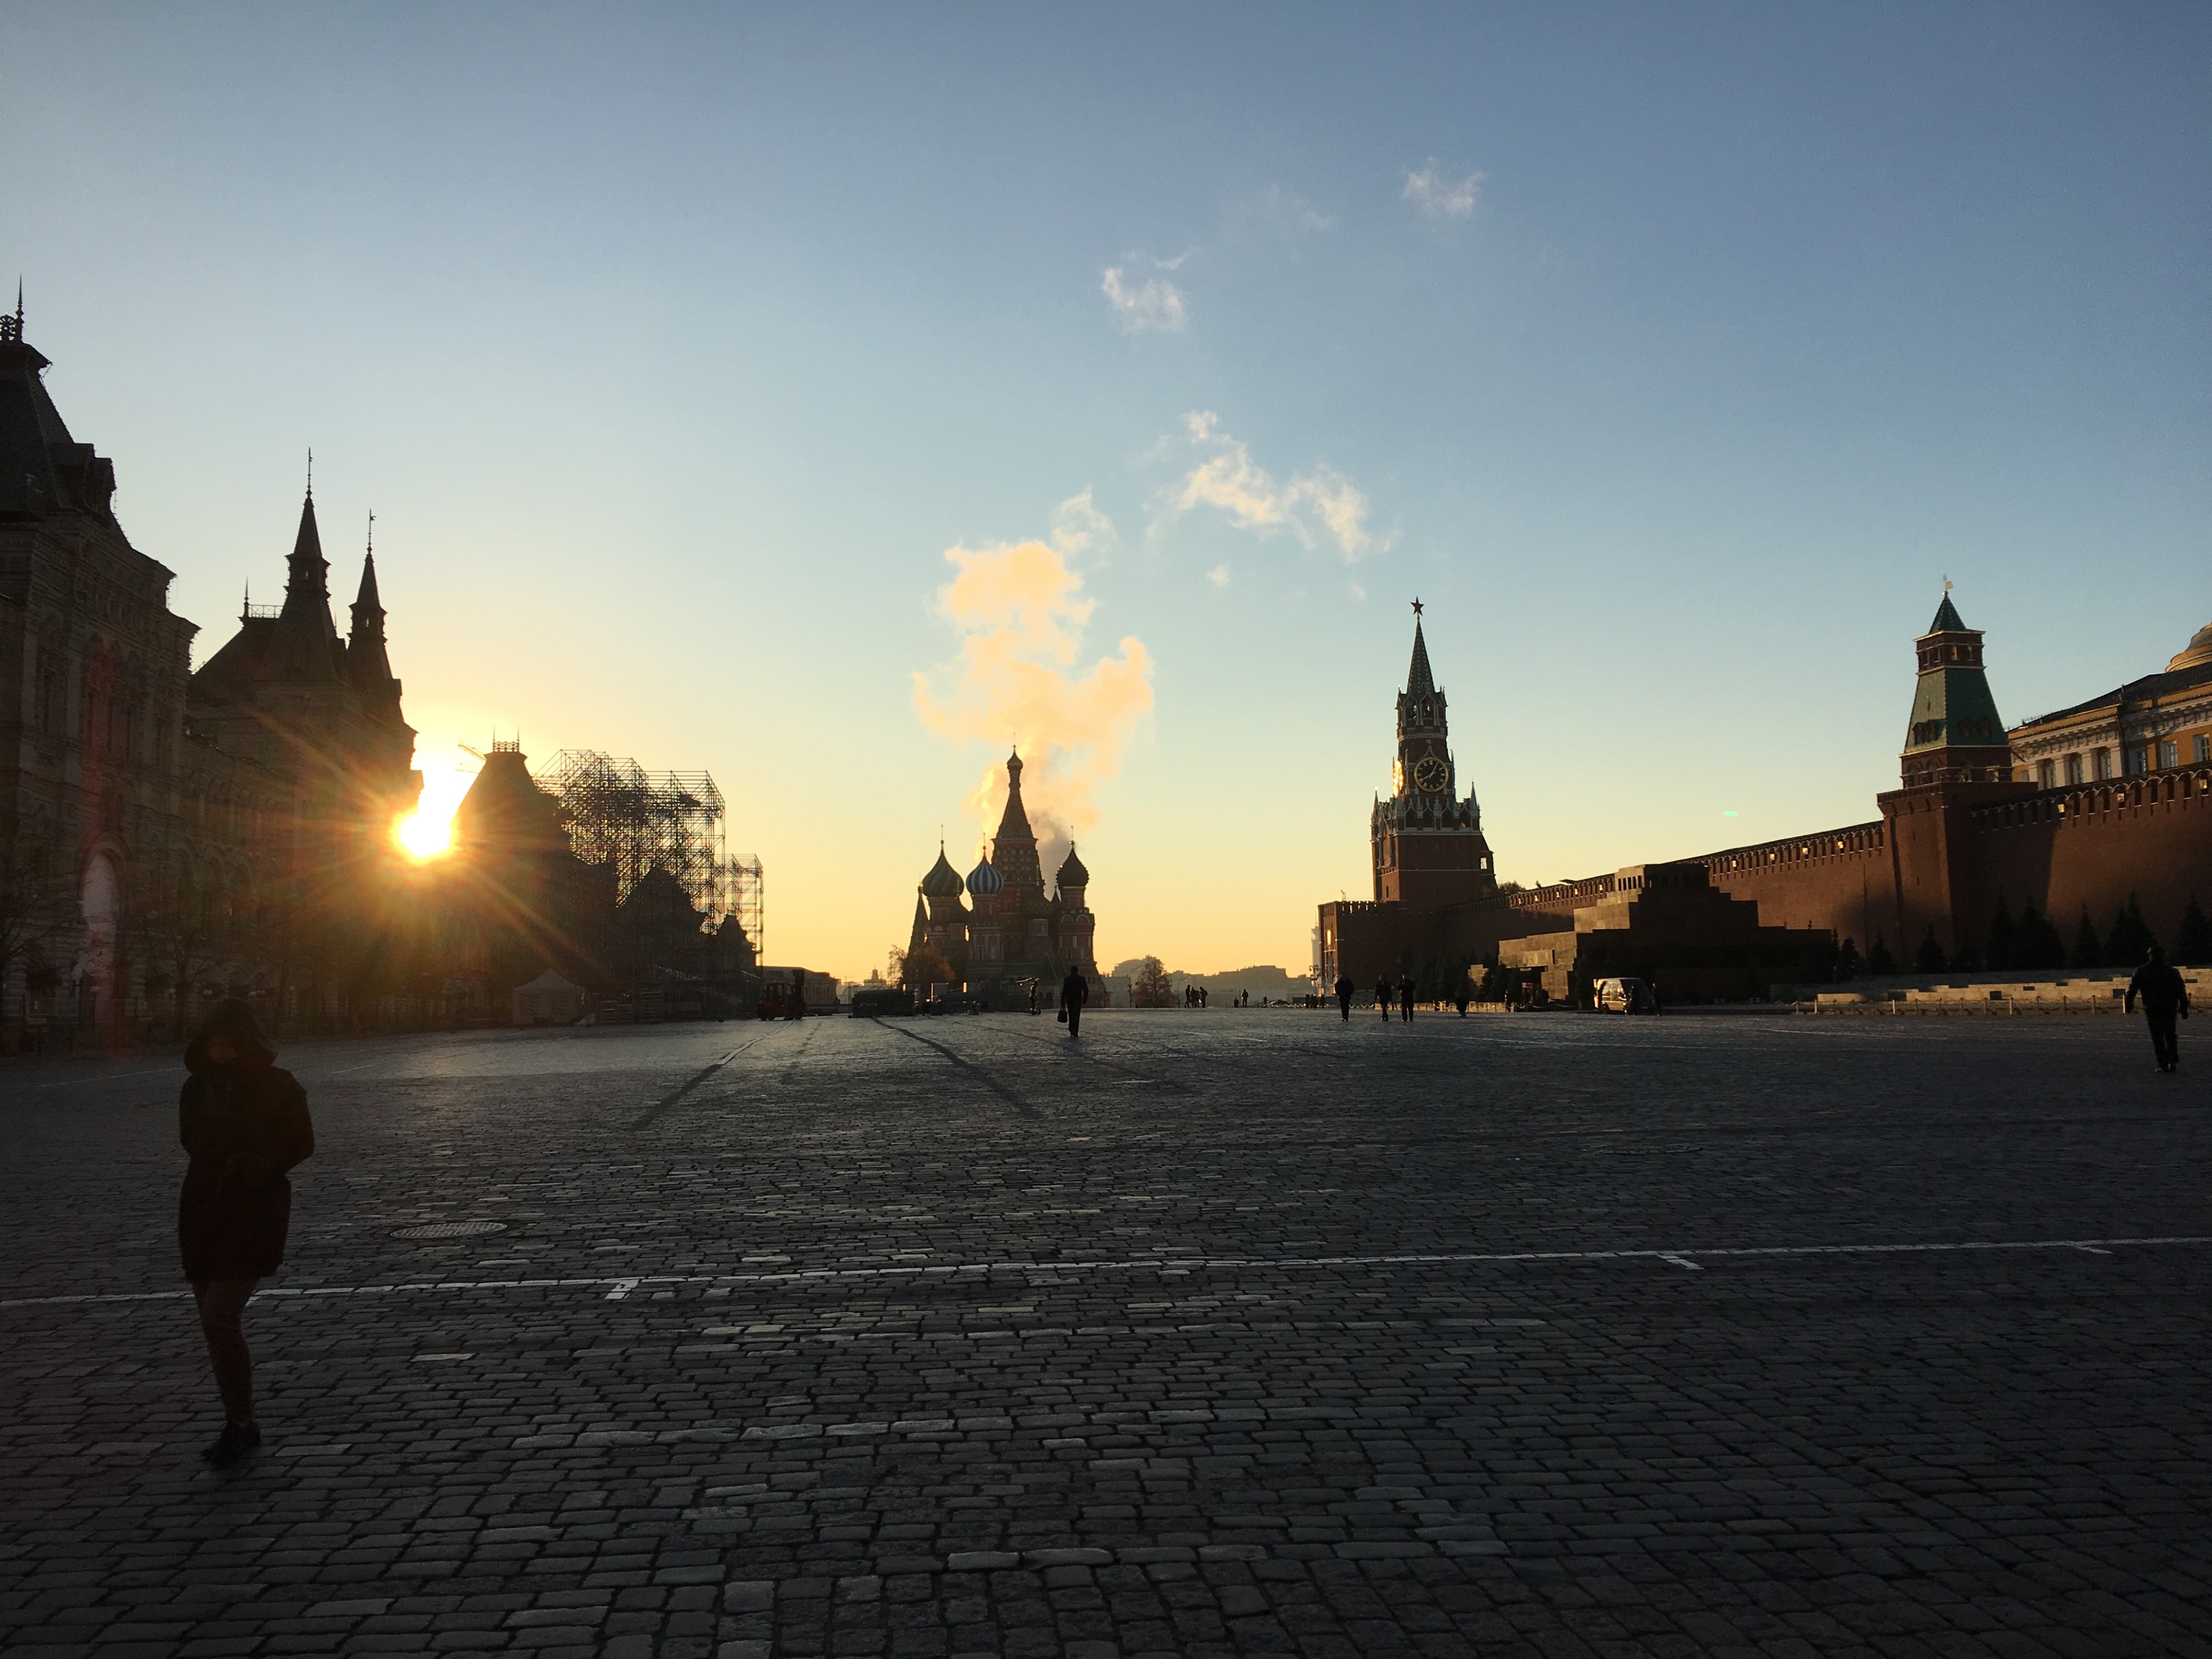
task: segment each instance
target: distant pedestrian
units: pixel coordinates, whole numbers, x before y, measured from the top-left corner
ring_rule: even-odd
[[[1334,991],[1340,1005],[1341,1019],[1347,1023],[1352,999],[1357,988],[1355,982],[1347,973],[1341,973],[1334,986]]]
[[[1394,997],[1391,985],[1387,976],[1378,978],[1375,989],[1376,1003],[1382,1019],[1385,1024],[1390,1020]]]
[[[2137,998],[2141,997],[2153,1042],[2157,1067],[2163,1073],[2179,1069],[2177,1016],[2185,1018],[2191,1012],[2186,984],[2179,972],[2166,962],[2163,946],[2151,945],[2144,964],[2134,972],[2124,1001],[2126,1012],[2132,1012]]]
[[[1072,1041],[1079,1036],[1081,1016],[1089,995],[1088,981],[1079,969],[1071,969],[1060,988],[1060,1000]]]
[[[185,1062],[190,1074],[180,1096],[179,1136],[190,1159],[179,1200],[179,1236],[184,1272],[191,1286],[227,1422],[219,1437],[203,1455],[217,1468],[235,1463],[261,1442],[253,1406],[251,1358],[242,1326],[243,1311],[259,1279],[281,1266],[289,1228],[291,1193],[286,1173],[313,1153],[314,1137],[304,1091],[292,1074],[274,1066],[275,1054],[246,1002],[233,998],[217,1006],[185,1049]]]
[[[1399,984],[1399,995],[1403,1021],[1409,1024],[1413,1015],[1415,995],[1415,985],[1410,975],[1403,975]]]

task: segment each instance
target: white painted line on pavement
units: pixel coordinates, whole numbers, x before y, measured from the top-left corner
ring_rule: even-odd
[[[2043,1240],[1570,1250],[1319,1257],[1208,1257],[966,1263],[953,1265],[806,1269],[783,1273],[606,1276],[544,1279],[420,1281],[350,1286],[275,1285],[256,1291],[253,1300],[455,1291],[584,1288],[610,1290],[609,1299],[623,1299],[641,1286],[780,1285],[831,1280],[1030,1273],[1089,1273],[1257,1269],[1280,1271],[1339,1268],[1659,1260],[1685,1267],[1701,1268],[1705,1261],[2064,1250],[2109,1255],[2124,1248],[2212,1246],[2209,1235]],[[186,1291],[81,1294],[0,1299],[0,1308],[182,1299]]]

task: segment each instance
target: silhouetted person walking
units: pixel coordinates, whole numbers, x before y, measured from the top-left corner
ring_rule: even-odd
[[[179,1131],[190,1162],[180,1195],[179,1235],[184,1271],[191,1287],[227,1421],[220,1437],[203,1455],[218,1468],[234,1463],[261,1442],[253,1407],[251,1358],[242,1328],[242,1313],[259,1279],[281,1265],[289,1227],[291,1192],[286,1172],[312,1155],[315,1141],[304,1091],[292,1074],[274,1066],[275,1054],[246,1002],[234,998],[217,1006],[184,1054],[189,1076],[180,1095]]]
[[[1355,983],[1348,974],[1341,974],[1334,986],[1335,994],[1340,1004],[1341,1019],[1348,1023],[1350,1008],[1356,988]]]
[[[2187,1018],[2190,1007],[2185,981],[2176,969],[2166,963],[2163,947],[2153,944],[2147,954],[2147,960],[2132,975],[2124,1002],[2125,1011],[2132,1012],[2138,996],[2142,999],[2154,1046],[2157,1066],[2161,1073],[2170,1073],[2179,1068],[2177,1018]]]
[[[1376,1002],[1382,1019],[1385,1024],[1390,1020],[1393,1000],[1393,992],[1388,977],[1378,978],[1375,990]]]
[[[1402,1020],[1409,1024],[1413,1015],[1415,996],[1415,986],[1411,975],[1401,975],[1399,986],[1399,998],[1401,1005]]]
[[[1089,989],[1087,981],[1079,970],[1071,969],[1060,986],[1060,998],[1072,1041],[1079,1036],[1079,1025],[1083,1010],[1087,1002]]]

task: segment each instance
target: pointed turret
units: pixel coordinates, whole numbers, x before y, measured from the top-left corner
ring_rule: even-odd
[[[1021,775],[1024,765],[1016,750],[1010,756],[1006,767],[1008,777],[1008,795],[998,831],[998,838],[1034,838],[1021,794]]]
[[[351,607],[351,629],[345,657],[351,683],[374,707],[398,703],[402,689],[390,670],[385,632],[386,612],[380,604],[372,547],[366,556],[357,597]]]
[[[1417,611],[1415,633],[1406,690],[1409,696],[1419,696],[1435,693],[1436,688],[1419,616]]]
[[[1903,781],[1909,786],[1951,781],[2003,781],[2010,778],[2010,743],[1989,686],[1984,665],[1983,633],[1967,627],[1950,599],[1948,586],[1929,632],[1915,641],[1918,672],[1905,746],[1900,755]]]
[[[327,582],[328,564],[322,554],[311,488],[304,501],[294,550],[288,559],[287,588],[264,663],[263,677],[289,680],[322,680],[339,678],[340,647],[330,613]]]
[[[1008,784],[1006,802],[992,846],[991,860],[1013,896],[1010,902],[1017,914],[1025,902],[1042,901],[1043,880],[1036,836],[1028,817],[1023,799],[1021,780],[1024,764],[1016,750],[1006,763]]]

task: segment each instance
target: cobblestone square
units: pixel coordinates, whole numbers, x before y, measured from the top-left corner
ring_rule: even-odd
[[[380,1653],[636,1656],[1420,1654],[1878,1656],[2212,1655],[2212,1089],[2185,1026],[2183,1073],[2157,1075],[2138,1023],[2063,1018],[1978,1020],[1420,1016],[1411,1027],[1276,1010],[1092,1014],[1079,1046],[1049,1019],[833,1020],[427,1036],[300,1045],[282,1057],[307,1085],[320,1146],[298,1172],[289,1261],[249,1310],[266,1446],[228,1473],[198,1459],[220,1419],[174,1256],[176,1065],[21,1065],[0,1073],[9,1153],[0,1180],[0,1648],[12,1657]]]

